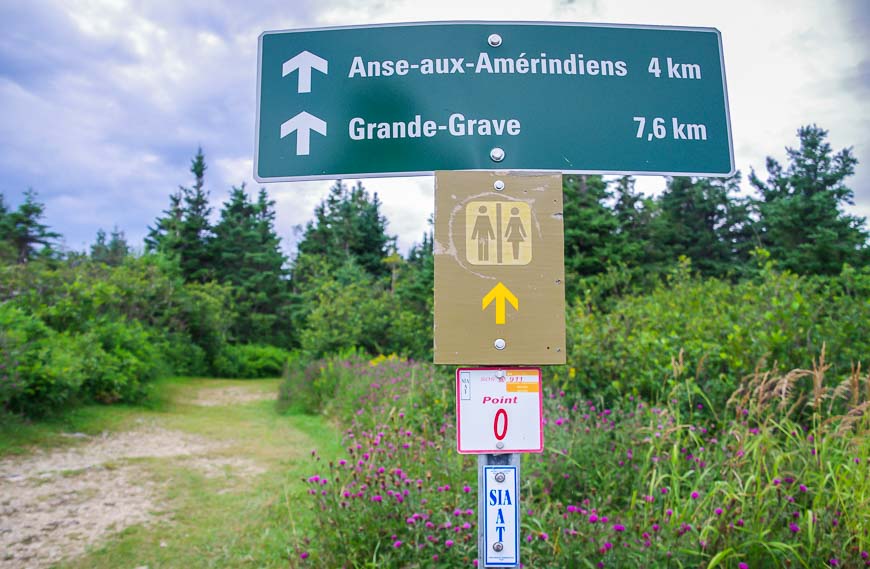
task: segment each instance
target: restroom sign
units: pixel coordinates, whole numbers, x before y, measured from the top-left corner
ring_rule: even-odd
[[[530,366],[565,363],[565,288],[562,195],[561,175],[548,173],[481,171],[436,172],[434,247],[434,360],[436,364]]]
[[[532,220],[531,209],[528,203],[515,201],[471,201],[465,206],[466,236],[466,258],[471,265],[527,265],[532,261],[533,241]]]
[[[541,368],[504,368],[458,368],[456,374],[457,451],[463,454],[521,453],[543,452],[543,426]]]

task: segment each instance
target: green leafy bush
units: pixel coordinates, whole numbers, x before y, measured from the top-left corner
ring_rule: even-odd
[[[611,400],[633,393],[655,401],[661,400],[677,385],[688,385],[697,397],[706,397],[712,408],[720,410],[741,379],[759,367],[781,370],[810,367],[825,345],[832,375],[840,381],[848,375],[852,366],[870,355],[870,267],[860,271],[847,267],[838,278],[809,278],[776,271],[768,263],[756,279],[735,284],[720,280],[694,278],[685,262],[650,293],[623,297],[607,313],[585,304],[574,308],[567,321],[570,348],[568,362],[573,377],[564,384],[586,393],[600,394]]]
[[[277,377],[281,375],[289,361],[296,357],[292,353],[277,347],[265,345],[246,344],[244,345],[227,345],[216,358],[214,364],[214,372],[221,377],[251,379]]]
[[[79,258],[58,262],[35,262],[0,267],[0,363],[8,367],[0,387],[0,404],[5,411],[35,417],[76,402],[93,401],[107,403],[138,400],[147,394],[148,385],[158,378],[174,372],[206,374],[226,345],[227,330],[234,315],[230,287],[216,284],[183,284],[173,263],[159,256],[129,257],[119,266],[113,267]],[[244,373],[280,373],[281,366],[274,363],[280,357],[266,349],[244,357]]]

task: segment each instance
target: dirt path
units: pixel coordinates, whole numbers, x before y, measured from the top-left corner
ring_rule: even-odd
[[[150,524],[167,520],[164,498],[169,482],[154,473],[153,465],[168,461],[206,477],[235,475],[250,479],[269,468],[254,458],[233,455],[232,448],[242,442],[225,436],[205,436],[177,426],[185,426],[178,416],[196,417],[199,410],[246,405],[275,397],[275,391],[258,384],[253,387],[201,384],[194,389],[180,390],[177,394],[178,411],[167,415],[145,414],[132,420],[128,430],[92,436],[76,433],[60,434],[73,440],[72,446],[50,450],[35,449],[29,456],[0,458],[0,569],[45,568],[62,560],[76,557],[113,534],[135,524]],[[233,424],[224,424],[225,429],[232,430]]]

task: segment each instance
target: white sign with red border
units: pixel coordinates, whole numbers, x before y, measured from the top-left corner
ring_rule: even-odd
[[[494,367],[490,368],[458,368],[456,374],[457,450],[462,454],[530,453],[543,451],[543,398],[540,368],[525,368]]]

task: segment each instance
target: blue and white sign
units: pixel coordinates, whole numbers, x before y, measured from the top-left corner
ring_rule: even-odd
[[[484,466],[484,542],[485,548],[483,567],[519,567],[519,508],[518,471],[516,466],[498,466]]]

